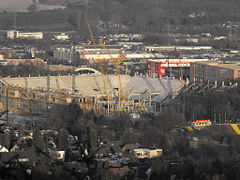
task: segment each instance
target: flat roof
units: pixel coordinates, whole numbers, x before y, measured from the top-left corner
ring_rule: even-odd
[[[191,62],[204,61],[208,61],[210,60],[206,58],[202,59],[188,58],[179,59],[181,58],[177,59],[174,59],[164,58],[162,59],[149,59],[146,61],[153,62],[163,62],[161,63],[165,62],[169,62],[167,61],[172,62]]]
[[[193,62],[193,64],[203,64],[211,66],[215,66],[218,67],[231,69],[240,70],[240,61],[203,61],[199,62]]]

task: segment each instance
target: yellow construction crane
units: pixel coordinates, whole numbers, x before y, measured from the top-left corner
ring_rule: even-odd
[[[118,77],[119,83],[119,95],[118,99],[120,102],[122,101],[124,97],[123,95],[122,84],[120,74],[120,64],[124,59],[124,55],[120,54],[117,58],[111,57],[113,56],[109,53],[108,55],[110,56],[109,59],[98,59],[98,61],[100,65],[100,71],[102,72],[103,76],[104,89],[106,89],[106,85],[105,81],[106,77],[105,78],[104,62],[107,60],[113,60],[116,68],[116,76]],[[91,44],[96,46],[97,44],[93,34],[92,28],[90,24],[88,24],[88,28],[90,36],[91,42]],[[109,50],[105,44],[101,42],[99,42],[99,46],[100,45],[102,49]]]
[[[114,63],[116,70],[116,76],[118,77],[119,83],[119,101],[122,101],[123,97],[122,80],[121,82],[120,71],[120,64],[123,60],[121,53],[117,58],[112,58],[110,59],[114,61]]]
[[[90,35],[91,44],[95,46],[97,45],[96,42],[96,41],[93,34],[92,28],[90,24],[86,25],[88,26],[89,35]]]
[[[111,92],[113,90],[108,91],[110,90],[108,88],[107,90],[106,81],[107,83],[105,73],[104,63],[104,59],[100,59],[100,58],[96,61],[98,62],[100,66],[100,70],[102,74],[101,74],[103,85],[103,94],[107,95],[105,96],[100,97],[103,98],[105,100],[109,99],[110,98],[109,93],[112,93]],[[92,28],[90,24],[86,25],[88,26],[89,35],[90,35],[91,44],[95,46],[97,46],[97,44],[93,34]]]
[[[122,84],[120,74],[121,74],[120,69],[120,65],[122,61],[123,63],[125,56],[123,54],[119,54],[118,57],[114,58],[110,53],[108,54],[110,58],[107,60],[113,60],[114,66],[115,64],[116,76],[118,77],[119,83],[119,98],[118,98],[120,102],[122,101],[124,97],[123,94]],[[109,50],[106,45],[101,42],[99,42],[99,46],[100,45],[102,49]],[[105,61],[105,60],[106,59],[102,60]]]

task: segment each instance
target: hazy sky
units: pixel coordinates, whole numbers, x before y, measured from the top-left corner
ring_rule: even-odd
[[[32,4],[32,0],[0,0],[0,11],[5,11],[3,10],[10,11],[26,11],[26,8],[30,6]]]

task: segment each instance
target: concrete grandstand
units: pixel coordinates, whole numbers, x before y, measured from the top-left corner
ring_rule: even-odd
[[[90,98],[89,102],[99,105],[109,109],[121,106],[121,108],[116,108],[118,112],[126,108],[128,112],[132,111],[136,112],[136,107],[141,106],[144,111],[148,110],[151,105],[155,103],[162,103],[170,95],[176,95],[181,88],[181,83],[178,79],[156,78],[141,76],[131,76],[122,74],[118,76],[114,75],[79,75],[57,76],[50,76],[28,77],[15,77],[13,78],[9,77],[1,79],[1,83],[2,87],[16,87],[25,90],[29,92],[34,91],[35,93],[34,98],[43,92],[46,92],[46,96],[48,96],[48,93],[54,94],[61,93],[67,96],[71,95],[73,97],[81,97],[81,102],[85,103],[87,98]],[[1,93],[6,96],[6,91]],[[120,98],[120,90],[123,97]]]

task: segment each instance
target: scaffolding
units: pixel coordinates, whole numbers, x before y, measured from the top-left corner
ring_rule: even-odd
[[[11,78],[2,78],[2,96],[14,99],[15,104],[11,107],[21,112],[27,101],[32,104],[37,103],[47,104],[46,107],[50,104],[70,104],[74,99],[84,111],[94,111],[97,113],[107,114],[120,113],[139,113],[151,111],[158,111],[161,106],[168,95],[168,90],[167,86],[170,80],[164,78],[160,79],[142,76],[137,76],[131,77],[127,75],[121,75],[122,90],[121,95],[121,100],[117,101],[113,92],[107,94],[106,98],[100,98],[105,95],[101,92],[104,87],[100,75],[70,75],[66,76],[25,77]],[[119,78],[115,75],[106,75],[108,81],[107,85],[112,89],[119,93]],[[173,95],[181,86],[181,82],[175,79],[170,81],[173,91]],[[120,97],[118,93],[117,97]]]

